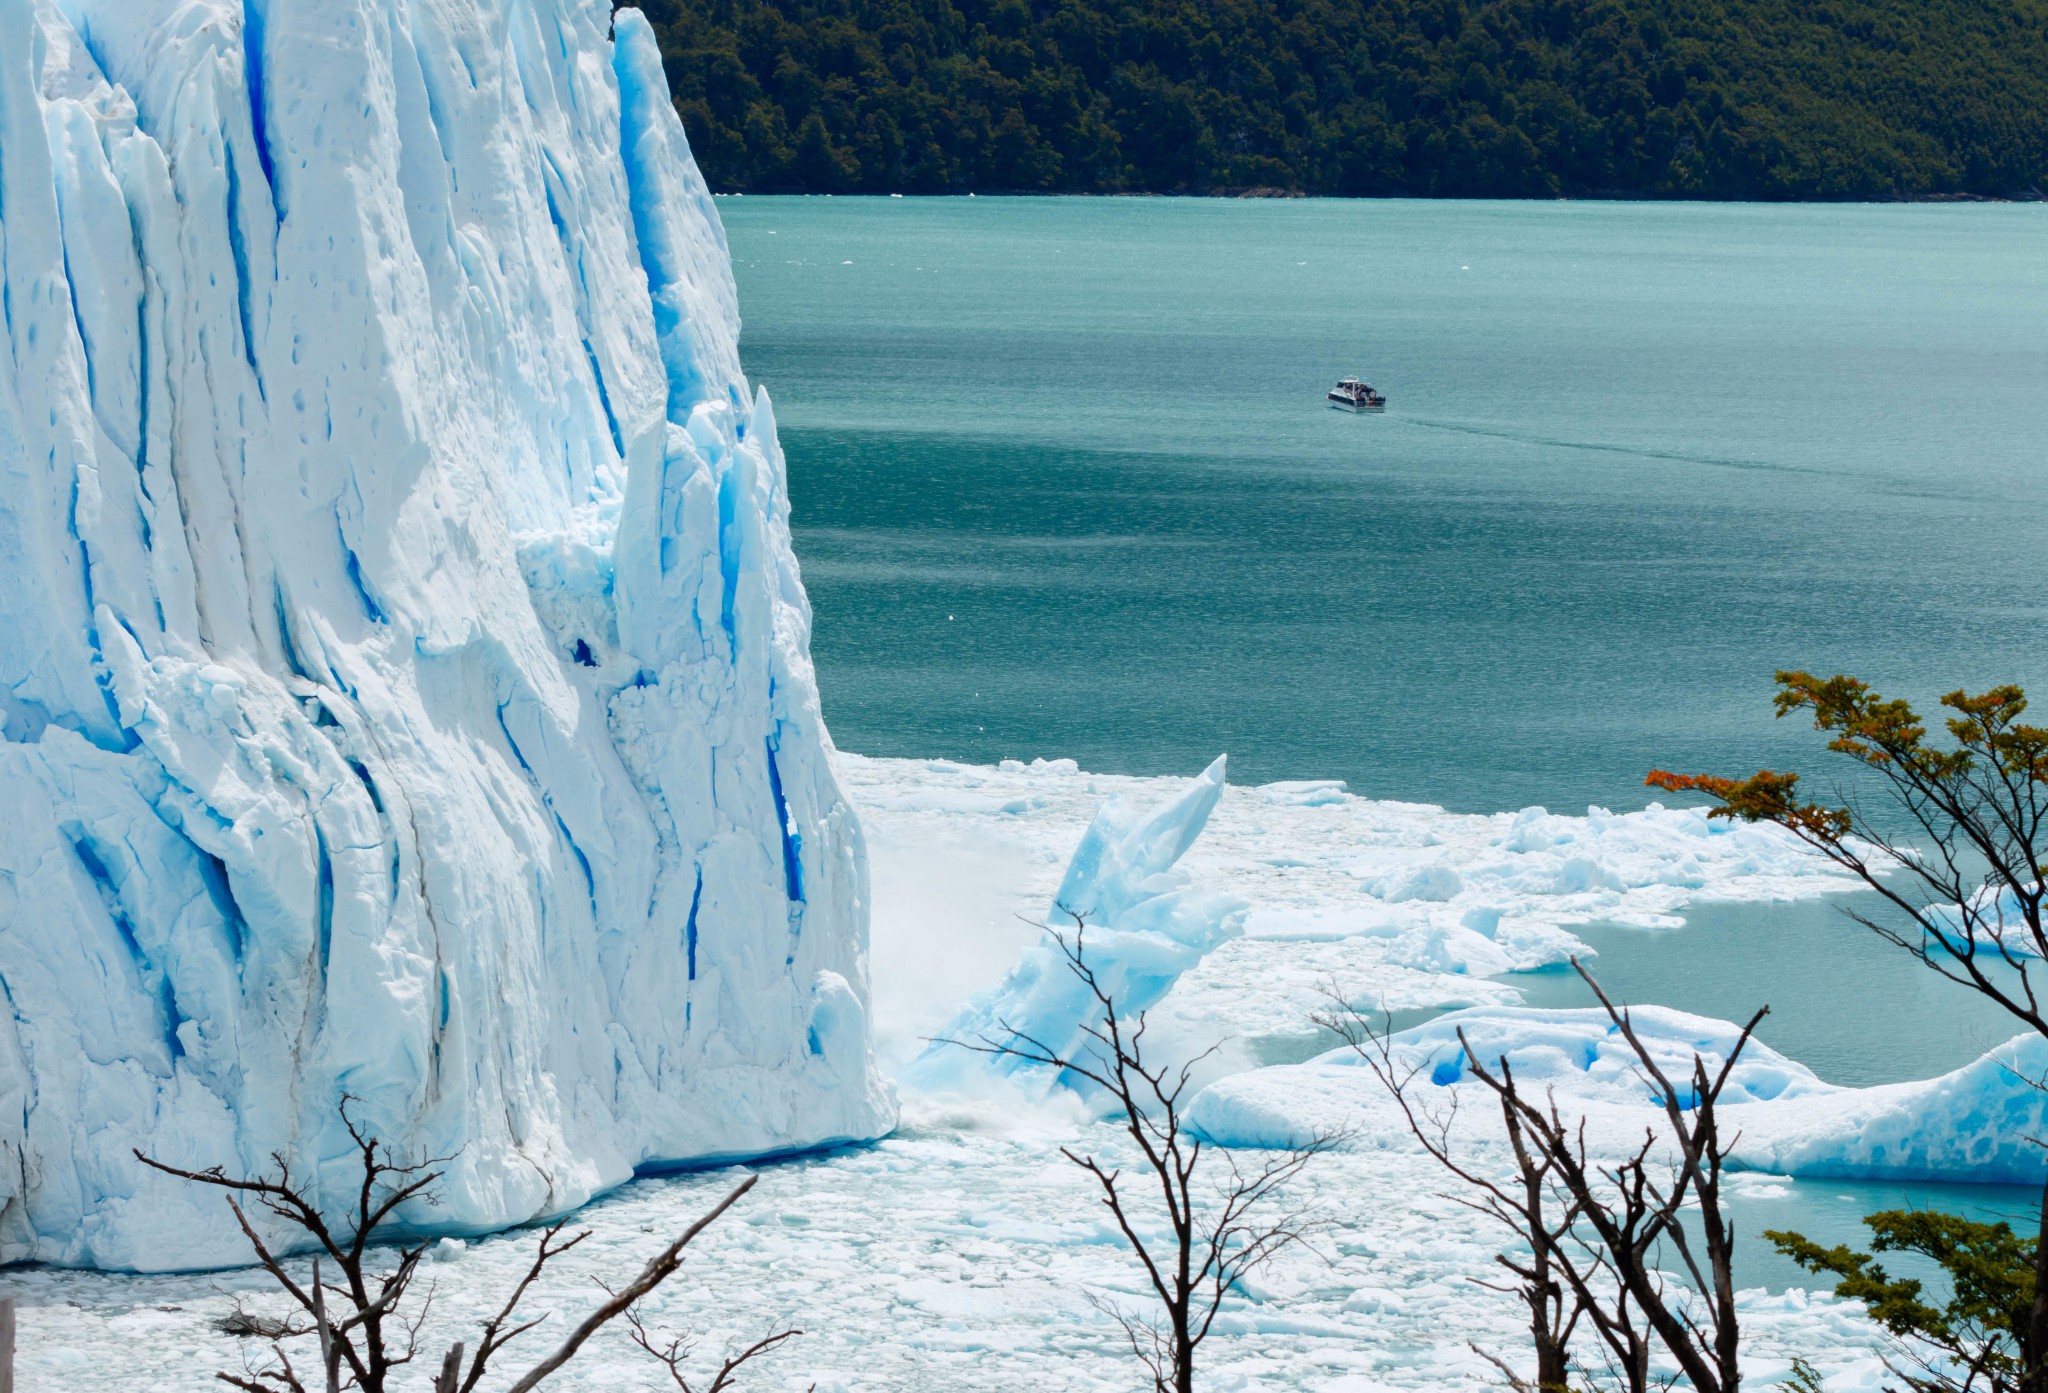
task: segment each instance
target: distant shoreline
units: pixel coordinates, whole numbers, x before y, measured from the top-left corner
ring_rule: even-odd
[[[1648,193],[1607,192],[1537,197],[1509,195],[1446,196],[1421,194],[1354,195],[1309,193],[1278,189],[1257,188],[1196,193],[1145,191],[1115,191],[975,190],[962,193],[814,192],[798,190],[712,191],[715,198],[815,198],[935,200],[980,198],[1017,199],[1236,201],[1304,201],[1366,203],[1404,202],[1457,203],[1652,203],[1715,206],[1805,206],[1979,204],[2022,205],[2048,203],[2048,194],[2034,189],[2011,194],[1944,193],[1858,197],[1759,199],[1692,197],[1673,197]]]

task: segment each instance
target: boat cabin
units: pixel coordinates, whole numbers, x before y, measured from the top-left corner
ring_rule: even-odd
[[[1327,399],[1333,407],[1358,412],[1379,412],[1385,409],[1386,398],[1361,378],[1352,377],[1343,379],[1327,393]]]

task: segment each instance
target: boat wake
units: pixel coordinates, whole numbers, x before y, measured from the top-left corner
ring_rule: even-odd
[[[1832,471],[1774,461],[1705,455],[1604,442],[1581,441],[1471,425],[1452,421],[1404,418],[1403,423],[1421,428],[1509,441],[1513,443],[1599,453],[1626,455],[1641,458],[1749,471],[1806,474],[1824,474]]]

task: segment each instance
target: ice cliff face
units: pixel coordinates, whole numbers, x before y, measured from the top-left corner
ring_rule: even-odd
[[[736,305],[722,230],[673,112],[649,28],[595,0],[0,0],[0,992],[0,1258],[151,1269],[240,1259],[224,1206],[139,1167],[129,1150],[248,1172],[279,1151],[307,1175],[341,1155],[337,1099],[401,1147],[455,1155],[431,1223],[481,1229],[567,1208],[649,1164],[792,1149],[883,1131],[892,1105],[870,1062],[865,1004],[866,880],[859,829],[827,765],[771,406],[739,372]]]

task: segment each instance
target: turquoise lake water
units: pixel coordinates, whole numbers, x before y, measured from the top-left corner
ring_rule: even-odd
[[[1099,772],[1191,773],[1227,749],[1235,782],[1342,777],[1359,793],[1471,809],[1641,807],[1647,768],[1825,767],[1810,729],[1770,718],[1771,673],[1782,666],[1855,673],[1916,700],[2009,679],[2048,691],[2048,207],[726,198],[722,202],[745,314],[744,362],[774,396],[789,462],[796,544],[817,617],[813,649],[834,738],[860,753],[993,760],[1068,756]],[[1852,928],[1832,906],[1707,907],[1681,932],[1591,931],[1604,977],[1626,995],[1729,1017],[1770,1000],[1767,1040],[1837,1083],[1863,1084],[1939,1073],[2013,1033],[2005,1021]],[[1908,1191],[1817,1182],[1762,1206],[1761,1226],[1796,1213],[1816,1237],[1851,1238],[1859,1214]],[[1384,417],[1355,417],[1326,408],[1322,392],[1356,371],[1390,396]],[[2009,1211],[2023,1196],[1970,1186],[1970,1206]],[[1532,1000],[1579,999],[1554,978],[1526,984]]]
[[[1769,717],[1770,674],[1780,666],[1850,671],[1915,697],[1996,680],[2048,681],[2048,488],[2048,208],[1288,201],[722,199],[741,289],[746,366],[774,394],[790,457],[797,543],[818,616],[815,654],[835,738],[868,754],[1072,758],[1100,772],[1189,772],[1228,749],[1237,781],[1343,777],[1359,792],[1466,808],[1637,806],[1651,765],[1728,768],[1793,757],[1811,742]],[[1383,418],[1327,410],[1323,390],[1356,370],[1391,396]]]

